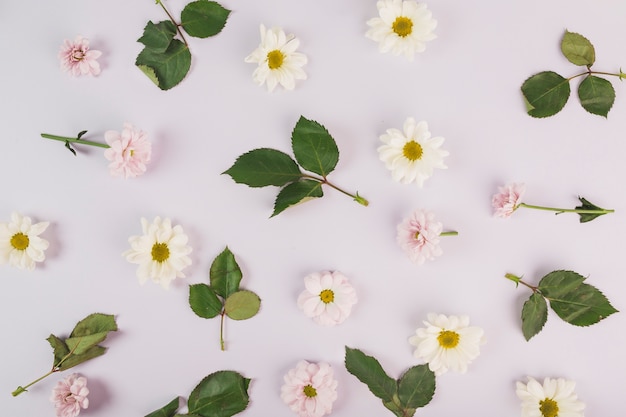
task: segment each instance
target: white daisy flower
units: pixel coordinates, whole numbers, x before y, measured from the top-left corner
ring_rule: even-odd
[[[528,377],[528,383],[516,382],[516,393],[522,402],[522,417],[584,417],[584,412],[585,404],[577,399],[577,395],[574,392],[575,386],[575,382],[561,378],[555,379],[545,378],[542,385],[532,377]]]
[[[393,128],[387,129],[386,133],[380,136],[380,140],[385,144],[378,148],[379,157],[390,171],[394,180],[405,184],[416,182],[419,187],[423,186],[424,181],[432,175],[435,168],[446,169],[447,167],[442,160],[450,153],[440,148],[445,139],[441,137],[432,138],[426,121],[415,122],[415,119],[410,117],[404,122],[403,131]]]
[[[38,262],[44,261],[45,257],[44,251],[48,248],[50,242],[38,236],[48,228],[49,222],[40,222],[33,225],[30,217],[24,216],[16,212],[12,212],[10,223],[0,223],[0,264],[8,263],[10,265],[22,269],[33,270]]]
[[[192,251],[191,247],[187,246],[188,238],[180,225],[172,226],[169,218],[162,220],[157,216],[151,224],[143,217],[141,220],[143,235],[130,237],[129,242],[132,248],[122,254],[130,263],[138,264],[137,275],[142,285],[150,278],[155,282],[160,283],[166,290],[173,279],[186,277],[181,271],[192,263],[191,259],[187,256]]]
[[[305,289],[299,296],[297,300],[297,304],[307,317],[313,318],[316,323],[326,326],[333,326],[341,323],[350,315],[352,307],[357,303],[358,299],[354,288],[343,274],[337,271],[333,272],[327,271],[310,274],[304,278]]]
[[[446,316],[442,314],[432,314],[428,314],[428,320],[423,322],[427,328],[418,328],[415,335],[409,338],[409,344],[416,346],[414,356],[427,362],[431,371],[438,376],[450,370],[465,374],[468,365],[479,355],[479,346],[485,343],[483,328],[469,326],[469,318],[465,316]]]
[[[365,36],[379,43],[379,49],[381,53],[391,52],[394,56],[404,54],[409,60],[413,60],[415,52],[423,52],[425,48],[425,43],[436,38],[433,32],[437,25],[437,21],[432,18],[432,14],[428,9],[426,4],[410,0],[383,0],[376,2],[380,17],[372,18],[366,22],[370,27]]]
[[[287,36],[281,28],[275,27],[268,30],[261,23],[260,27],[261,39],[261,43],[258,48],[245,58],[245,62],[250,63],[257,63],[258,65],[253,74],[254,81],[260,86],[266,83],[268,91],[273,91],[275,87],[279,84],[287,90],[293,90],[295,86],[295,80],[305,80],[307,77],[302,68],[307,62],[307,58],[303,53],[295,52],[301,42],[291,34]]]

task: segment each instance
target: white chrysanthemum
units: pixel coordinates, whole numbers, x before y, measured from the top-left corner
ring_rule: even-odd
[[[261,23],[260,27],[261,39],[261,43],[258,48],[245,58],[245,62],[250,63],[257,63],[258,65],[253,74],[254,81],[259,85],[267,84],[267,89],[271,92],[279,84],[287,90],[293,90],[295,86],[295,80],[304,80],[308,77],[302,68],[307,62],[307,57],[303,54],[295,51],[301,42],[291,34],[287,36],[281,28],[275,27],[271,29],[267,29]]]
[[[158,217],[150,224],[145,218],[141,219],[143,235],[130,237],[129,242],[132,248],[122,254],[131,263],[138,264],[137,275],[142,285],[150,278],[155,282],[160,283],[166,290],[169,286],[170,282],[176,278],[186,277],[181,271],[192,263],[191,259],[187,256],[192,250],[187,244],[188,238],[180,225],[172,226],[169,218],[162,220]]]
[[[379,43],[379,50],[383,53],[390,52],[395,55],[404,54],[409,60],[413,60],[415,52],[424,52],[426,42],[436,38],[433,32],[437,25],[437,21],[432,18],[432,14],[428,9],[426,4],[410,0],[383,0],[376,2],[380,17],[372,18],[366,22],[370,28],[366,33],[367,37]]]
[[[44,251],[48,248],[50,242],[38,236],[45,231],[49,224],[48,222],[40,222],[33,225],[30,217],[13,212],[9,223],[0,223],[0,264],[8,263],[10,265],[22,269],[33,270],[38,262],[44,261],[45,257]]]
[[[409,344],[416,346],[414,356],[423,360],[428,363],[430,370],[439,375],[451,370],[461,373],[466,373],[468,364],[479,355],[480,345],[485,343],[483,328],[469,326],[469,318],[465,316],[446,316],[442,314],[432,314],[428,314],[428,320],[423,322],[427,328],[418,328],[415,335],[409,338]]]
[[[354,288],[343,274],[337,271],[333,272],[327,271],[310,274],[304,278],[305,289],[299,296],[297,300],[298,307],[304,312],[307,317],[311,317],[316,323],[327,326],[333,326],[341,323],[350,315],[352,307],[357,303],[358,299]]]
[[[528,383],[516,382],[516,393],[522,402],[522,417],[584,417],[584,412],[585,404],[577,399],[577,395],[574,392],[575,386],[575,382],[561,378],[555,379],[545,378],[542,385],[532,377],[528,377]]]
[[[394,128],[387,129],[386,133],[380,136],[380,140],[385,144],[378,148],[379,156],[391,173],[394,180],[405,184],[416,182],[419,187],[423,186],[424,181],[432,175],[435,168],[446,169],[447,167],[442,160],[450,153],[440,148],[444,141],[444,137],[437,137],[431,138],[431,134],[428,128],[427,122],[423,121],[416,123],[415,119],[410,117],[405,120],[403,127],[403,132]]]

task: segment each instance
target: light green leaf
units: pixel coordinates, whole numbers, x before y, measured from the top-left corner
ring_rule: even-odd
[[[212,288],[205,284],[201,283],[192,285],[189,288],[189,304],[194,313],[200,317],[208,319],[215,317],[222,312],[223,303],[217,296]]]
[[[435,374],[429,368],[427,364],[410,367],[398,381],[398,397],[403,408],[410,410],[414,410],[418,408],[423,407],[431,401],[434,395],[436,383],[435,380]]]
[[[305,180],[296,181],[286,186],[279,192],[274,205],[274,211],[271,217],[275,216],[291,206],[307,201],[313,198],[318,198],[323,196],[322,185],[319,181],[304,179]]]
[[[58,368],[60,371],[64,371],[84,362],[102,355],[106,352],[106,348],[98,345],[93,346],[80,355],[73,354],[66,359]]]
[[[145,65],[137,65],[137,66],[158,88],[159,84],[159,81],[155,71],[152,68]]]
[[[176,416],[176,414],[180,406],[180,401],[179,397],[177,397],[163,407],[145,416],[146,417],[172,417]]]
[[[602,116],[606,118],[615,100],[615,91],[610,81],[602,78],[591,75],[588,75],[580,84],[578,90],[579,99],[583,108],[590,113]]]
[[[577,209],[590,210],[606,210],[590,202],[584,198],[579,196],[578,198],[582,205],[574,207]],[[608,213],[604,212],[599,212],[597,213],[578,213],[580,217],[580,222],[583,223],[591,221],[600,216]]]
[[[595,49],[589,40],[577,33],[566,31],[561,42],[561,51],[567,59],[575,65],[586,66],[590,67],[595,61]]]
[[[242,278],[242,273],[233,253],[232,253],[227,246],[213,261],[210,268],[210,284],[214,291],[220,296],[225,299],[229,297],[233,293],[239,290],[240,282]]]
[[[395,395],[391,401],[383,401],[383,405],[388,409],[394,413],[397,417],[410,417],[414,415],[415,409],[411,410],[407,410],[403,409],[400,405],[400,401],[397,395]]]
[[[219,371],[205,377],[194,389],[191,393],[188,400],[189,413],[204,417],[229,417],[246,409],[249,401],[248,390],[250,379],[245,378],[237,372],[231,371]]]
[[[232,294],[225,300],[224,309],[225,312],[228,317],[234,320],[243,320],[248,319],[256,315],[260,308],[261,299],[255,293],[247,290],[242,290]]]
[[[393,402],[394,396],[397,396],[398,392],[397,381],[387,375],[380,364],[375,358],[366,355],[361,351],[357,349],[353,349],[345,346],[345,363],[346,369],[368,387],[373,394],[385,403]]]
[[[614,313],[618,311],[614,308],[603,294],[596,288],[588,284],[582,283],[578,287],[559,297],[546,297],[549,299],[551,308],[555,311],[560,318],[569,323],[578,326],[586,326],[594,324]]]
[[[300,179],[302,175],[298,166],[289,155],[277,150],[266,148],[260,148],[248,152],[238,157],[233,166],[223,173],[230,175],[235,182],[245,184],[251,187],[262,187],[271,185],[278,186],[282,186],[286,184]]]
[[[94,346],[106,339],[107,336],[110,331],[117,331],[117,325],[114,316],[98,313],[93,313],[77,323],[69,337],[65,341],[65,343],[72,353],[76,355],[81,355]]]
[[[339,153],[336,143],[325,127],[315,121],[309,120],[301,116],[292,133],[292,146],[296,160],[304,169],[326,177],[335,167],[338,161]]]
[[[549,273],[542,278],[538,284],[538,288],[542,295],[546,297],[559,297],[570,292],[579,286],[587,278],[573,271],[562,270],[558,270]]]
[[[97,333],[91,335],[74,337],[67,338],[65,341],[66,344],[72,353],[76,355],[80,355],[84,353],[91,348],[101,342],[105,340],[107,336],[107,332],[103,332]]]
[[[142,50],[138,56],[135,63],[140,69],[154,81],[152,73],[143,67],[151,68],[158,81],[158,87],[164,90],[170,89],[180,83],[185,77],[190,69],[191,61],[191,54],[188,47],[181,41],[174,39],[165,51],[154,50],[147,47]]]
[[[557,113],[563,108],[567,101],[571,92],[568,80],[556,73],[550,71],[546,71],[534,75],[527,79],[523,84],[521,88],[525,101],[527,111],[530,116],[540,118],[552,116]]]
[[[533,293],[530,297],[524,304],[521,315],[522,321],[522,329],[524,337],[527,341],[540,332],[547,320],[547,304],[543,296],[538,293]]]
[[[219,4],[213,1],[201,0],[197,0],[186,5],[181,14],[181,24],[185,31],[191,36],[201,38],[206,38],[220,33],[224,27],[231,11],[226,9]]]
[[[165,52],[176,34],[176,26],[170,21],[163,21],[156,24],[150,21],[145,25],[143,36],[137,40],[144,45],[155,52]]]

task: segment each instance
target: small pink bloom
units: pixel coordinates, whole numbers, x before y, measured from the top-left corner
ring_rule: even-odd
[[[100,66],[96,59],[102,55],[101,51],[89,49],[89,40],[79,35],[75,38],[73,42],[69,40],[65,40],[58,55],[62,67],[65,71],[70,72],[73,76],[90,75],[97,76],[100,72]]]
[[[442,250],[439,245],[440,237],[442,230],[442,224],[434,220],[434,213],[419,209],[412,212],[414,213],[397,226],[397,241],[402,248],[413,262],[419,265],[423,264],[427,260],[434,260],[434,257],[442,255]]]
[[[521,203],[521,200],[525,191],[525,184],[515,183],[511,183],[498,188],[498,193],[494,194],[492,198],[492,205],[494,209],[494,216],[504,218],[509,218]]]
[[[338,383],[333,376],[333,371],[330,365],[324,362],[316,363],[312,363],[302,360],[284,376],[285,383],[281,388],[281,399],[300,417],[321,417],[332,412],[332,404],[337,398],[336,388]]]
[[[89,391],[86,385],[87,381],[85,377],[80,377],[75,372],[57,383],[52,392],[52,395],[49,400],[54,403],[57,417],[75,417],[79,415],[81,408],[88,409],[89,401],[87,397]]]
[[[146,164],[150,161],[151,155],[151,144],[147,139],[147,133],[134,129],[131,123],[125,123],[121,134],[116,131],[109,131],[105,132],[105,140],[110,147],[104,154],[107,160],[112,161],[109,165],[110,172],[113,177],[122,176],[126,178],[139,176],[146,171]]]
[[[342,322],[350,315],[352,306],[358,302],[355,290],[344,275],[339,272],[326,272],[314,273],[304,277],[305,289],[299,296],[297,300],[298,307],[304,312],[307,317],[311,317],[316,323],[327,326],[333,326]]]

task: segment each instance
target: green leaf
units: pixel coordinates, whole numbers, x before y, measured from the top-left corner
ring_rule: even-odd
[[[409,417],[414,415],[416,409],[410,410],[405,410],[399,405],[400,401],[397,395],[394,395],[392,401],[383,401],[383,405],[388,409],[394,413],[397,417]]]
[[[114,316],[98,313],[93,313],[77,323],[69,337],[65,341],[65,343],[72,353],[76,355],[81,355],[94,346],[106,339],[107,336],[110,331],[117,331],[117,325]]]
[[[173,39],[165,51],[161,51],[145,47],[138,56],[135,63],[140,69],[154,81],[155,76],[158,81],[157,86],[163,90],[168,90],[180,83],[185,77],[190,69],[191,61],[191,54],[188,47],[179,40]],[[145,67],[151,69],[152,71],[147,70]]]
[[[159,84],[159,81],[155,71],[152,68],[145,65],[137,65],[137,66],[158,88]]]
[[[250,379],[245,378],[237,372],[231,371],[219,371],[205,377],[194,389],[191,393],[188,400],[189,413],[204,417],[229,417],[246,409],[249,401],[248,390]]]
[[[199,284],[190,285],[189,290],[189,304],[194,313],[200,317],[208,319],[215,317],[222,312],[223,303],[217,296],[212,288],[205,284],[201,283]]]
[[[323,196],[322,185],[319,181],[304,179],[305,180],[296,181],[284,187],[279,193],[275,201],[274,207],[274,211],[271,217],[275,216],[291,206],[304,202],[314,198],[318,198]]]
[[[582,66],[584,65],[590,67],[595,61],[595,49],[589,40],[577,33],[566,31],[561,42],[561,51],[568,60],[574,64]]]
[[[569,81],[558,74],[550,71],[545,71],[534,75],[527,79],[523,84],[521,88],[526,103],[527,111],[530,116],[540,118],[552,116],[560,111],[564,106],[569,98],[570,92]]]
[[[557,270],[547,274],[539,281],[538,288],[542,295],[546,297],[559,297],[570,292],[579,286],[587,278],[573,271],[561,270]]]
[[[181,14],[181,24],[185,31],[191,36],[201,38],[206,38],[217,34],[221,32],[225,25],[230,12],[219,4],[213,1],[201,0],[197,0],[186,5]]]
[[[534,292],[524,304],[521,315],[522,321],[522,329],[524,337],[527,341],[540,332],[547,320],[547,304],[544,298],[541,294]]]
[[[156,24],[150,21],[145,25],[143,36],[137,40],[144,45],[155,52],[165,52],[176,34],[176,26],[170,21],[163,21]]]
[[[80,355],[84,353],[91,348],[95,346],[99,343],[105,340],[107,336],[107,332],[102,332],[90,335],[66,338],[65,342],[71,352],[76,355]]]
[[[398,381],[398,397],[402,406],[407,409],[415,409],[426,406],[433,398],[435,391],[435,374],[429,368],[427,364],[414,366],[408,369]]]
[[[578,90],[579,99],[583,108],[590,113],[602,116],[606,118],[615,100],[615,91],[610,81],[602,78],[591,75],[588,75],[580,84]]]
[[[606,210],[590,202],[584,198],[579,196],[578,198],[582,205],[574,207],[577,209],[590,210]],[[597,213],[578,213],[580,217],[580,222],[583,223],[588,222],[594,219],[608,213],[604,212],[599,212]]]
[[[233,253],[226,247],[214,260],[210,268],[210,282],[211,286],[216,293],[225,299],[233,293],[239,290],[240,282],[242,278],[242,273]]]
[[[73,354],[66,359],[58,368],[61,372],[71,368],[84,362],[102,355],[106,352],[106,348],[97,345],[90,348],[83,353],[79,355]]]
[[[296,160],[304,169],[326,177],[335,167],[338,161],[339,153],[336,143],[325,127],[315,121],[309,120],[301,116],[292,133],[292,146]]]
[[[69,349],[63,340],[52,334],[46,339],[53,349],[54,359],[52,367],[56,367],[57,365],[70,351]]]
[[[560,318],[569,323],[578,326],[588,326],[596,323],[617,311],[600,291],[594,287],[588,284],[583,283],[569,292],[558,297],[546,297],[549,299],[551,308],[555,311]]]
[[[286,184],[297,180],[301,178],[302,174],[297,164],[289,155],[277,150],[266,148],[260,148],[248,152],[238,157],[233,166],[223,173],[230,175],[235,182],[245,184],[251,187],[262,187],[271,185],[278,186],[282,186]]]
[[[377,397],[386,402],[393,402],[394,397],[398,392],[397,381],[388,376],[383,369],[380,364],[375,358],[366,355],[361,351],[357,349],[353,349],[345,346],[345,366],[348,371],[363,383],[367,385],[371,392]]]
[[[176,414],[180,406],[180,402],[179,397],[175,397],[173,400],[163,407],[145,416],[146,417],[174,417]]]
[[[242,290],[231,294],[226,300],[224,306],[225,314],[230,318],[236,320],[243,320],[248,319],[256,315],[260,308],[261,299],[255,293],[247,290]]]

